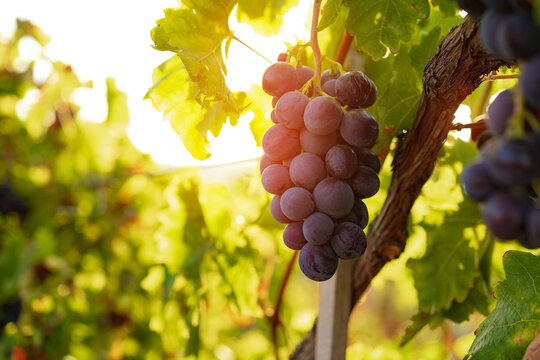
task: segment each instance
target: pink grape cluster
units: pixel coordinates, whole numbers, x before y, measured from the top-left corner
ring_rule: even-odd
[[[283,234],[284,245],[295,250],[300,250],[299,265],[303,273],[312,280],[323,281],[331,278],[337,269],[339,258],[350,259],[358,257],[364,253],[367,245],[364,229],[368,223],[368,209],[362,200],[376,194],[380,185],[378,174],[380,167],[379,159],[370,149],[376,143],[380,128],[373,116],[364,110],[375,102],[377,95],[375,85],[369,78],[359,71],[342,74],[326,70],[321,77],[323,95],[310,98],[313,87],[307,84],[314,74],[313,70],[305,66],[295,67],[283,60],[272,65],[265,71],[262,81],[264,91],[273,96],[273,109],[270,117],[275,124],[263,135],[262,144],[264,152],[260,162],[261,182],[266,191],[274,195],[270,207],[272,216],[279,222],[286,224]]]

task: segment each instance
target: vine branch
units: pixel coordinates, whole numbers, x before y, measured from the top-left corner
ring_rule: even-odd
[[[379,215],[370,226],[368,237],[368,246],[364,255],[355,261],[352,271],[352,293],[351,310],[369,286],[373,278],[387,262],[400,256],[406,246],[407,232],[407,223],[410,211],[423,186],[433,171],[438,154],[443,145],[452,126],[455,111],[462,102],[474,89],[478,87],[487,74],[503,65],[507,65],[504,61],[485,52],[479,41],[477,21],[467,16],[461,24],[453,29],[441,43],[437,52],[429,61],[425,68],[422,97],[411,129],[405,138],[399,144],[394,158],[392,178],[387,197]],[[314,358],[316,328],[314,327],[297,347],[292,359],[301,360]]]

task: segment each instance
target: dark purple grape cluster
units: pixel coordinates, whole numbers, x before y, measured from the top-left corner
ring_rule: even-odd
[[[261,180],[266,191],[274,195],[270,205],[271,213],[275,220],[286,225],[283,234],[284,245],[295,250],[300,250],[299,265],[305,275],[316,282],[330,279],[337,270],[338,258],[351,259],[362,255],[366,249],[366,236],[363,230],[368,225],[368,211],[363,199],[373,196],[378,191],[380,184],[378,173],[380,169],[379,159],[370,149],[377,141],[379,126],[374,117],[363,109],[372,105],[376,99],[376,88],[372,81],[361,72],[349,72],[342,75],[336,72],[326,71],[321,76],[322,89],[325,94],[309,98],[314,89],[309,81],[315,76],[313,70],[306,66],[295,67],[286,62],[281,61],[273,64],[265,71],[262,82],[264,91],[273,96],[273,108],[271,118],[275,125],[266,132],[262,139],[263,155],[260,162]]]
[[[533,17],[533,8],[531,0],[457,0],[458,5],[472,15],[480,19],[480,39],[485,49],[491,53],[511,61],[520,61],[522,65],[520,79],[521,88],[527,103],[536,108],[540,108],[540,27]]]
[[[482,202],[482,218],[489,231],[496,237],[502,240],[508,240],[517,239],[522,246],[533,249],[540,247],[540,207],[538,203],[538,197],[534,189],[534,184],[540,182],[540,132],[536,133],[529,129],[523,137],[509,137],[504,134],[510,122],[513,112],[514,103],[505,91],[499,94],[488,108],[487,129],[485,133],[490,133],[490,139],[480,148],[480,155],[476,161],[466,167],[461,176],[461,181],[464,194],[472,200]]]
[[[461,178],[463,190],[466,196],[473,200],[482,202],[482,219],[490,232],[499,239],[506,240],[517,239],[520,244],[531,249],[540,247],[540,206],[535,188],[540,180],[540,132],[534,132],[538,128],[540,111],[540,27],[533,18],[533,10],[531,0],[489,0],[475,1],[457,0],[458,4],[472,15],[480,19],[480,40],[487,51],[510,61],[520,61],[521,69],[517,88],[504,90],[493,100],[487,111],[486,130],[477,135],[478,144],[481,151],[478,159],[464,169]]]

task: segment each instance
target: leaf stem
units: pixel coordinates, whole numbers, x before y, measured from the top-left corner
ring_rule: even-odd
[[[237,41],[248,48],[248,49],[252,51],[264,59],[271,64],[274,63],[268,59],[263,55],[254,49],[238,38],[233,33],[232,38],[233,39]]]
[[[485,77],[484,76],[484,81],[492,81],[506,79],[518,79],[519,75],[520,74],[510,74],[492,75],[491,74]]]
[[[471,115],[471,118],[475,119],[478,116],[484,113],[484,110],[489,99],[489,96],[491,92],[493,86],[493,82],[489,81],[485,84],[485,85],[481,91],[481,95],[479,100],[475,105],[475,106]]]
[[[469,129],[485,127],[486,125],[482,123],[474,122],[468,124],[456,123],[452,124],[452,128],[451,126],[450,130],[455,130],[459,131],[463,129]]]
[[[318,24],[320,9],[321,4],[322,0],[314,0],[313,9],[313,14],[311,28],[311,45],[313,50],[315,62],[315,74],[313,82],[313,95],[316,96],[320,93],[320,88],[321,86],[320,81],[321,73],[322,57],[320,49],[318,42]]]

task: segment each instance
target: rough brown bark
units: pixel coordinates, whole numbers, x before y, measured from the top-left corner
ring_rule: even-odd
[[[407,237],[407,223],[410,211],[423,186],[430,176],[434,168],[437,156],[445,141],[454,118],[454,114],[460,104],[482,82],[482,77],[506,64],[502,59],[494,57],[483,50],[477,34],[478,24],[473,18],[466,17],[462,23],[451,31],[444,39],[435,55],[431,58],[426,66],[423,81],[423,92],[413,125],[407,136],[398,147],[394,158],[392,180],[386,200],[379,215],[370,226],[366,253],[355,262],[352,271],[352,309],[369,285],[374,277],[387,262],[400,256],[404,249]],[[291,358],[297,360],[314,359],[316,325],[312,329],[298,346]]]

